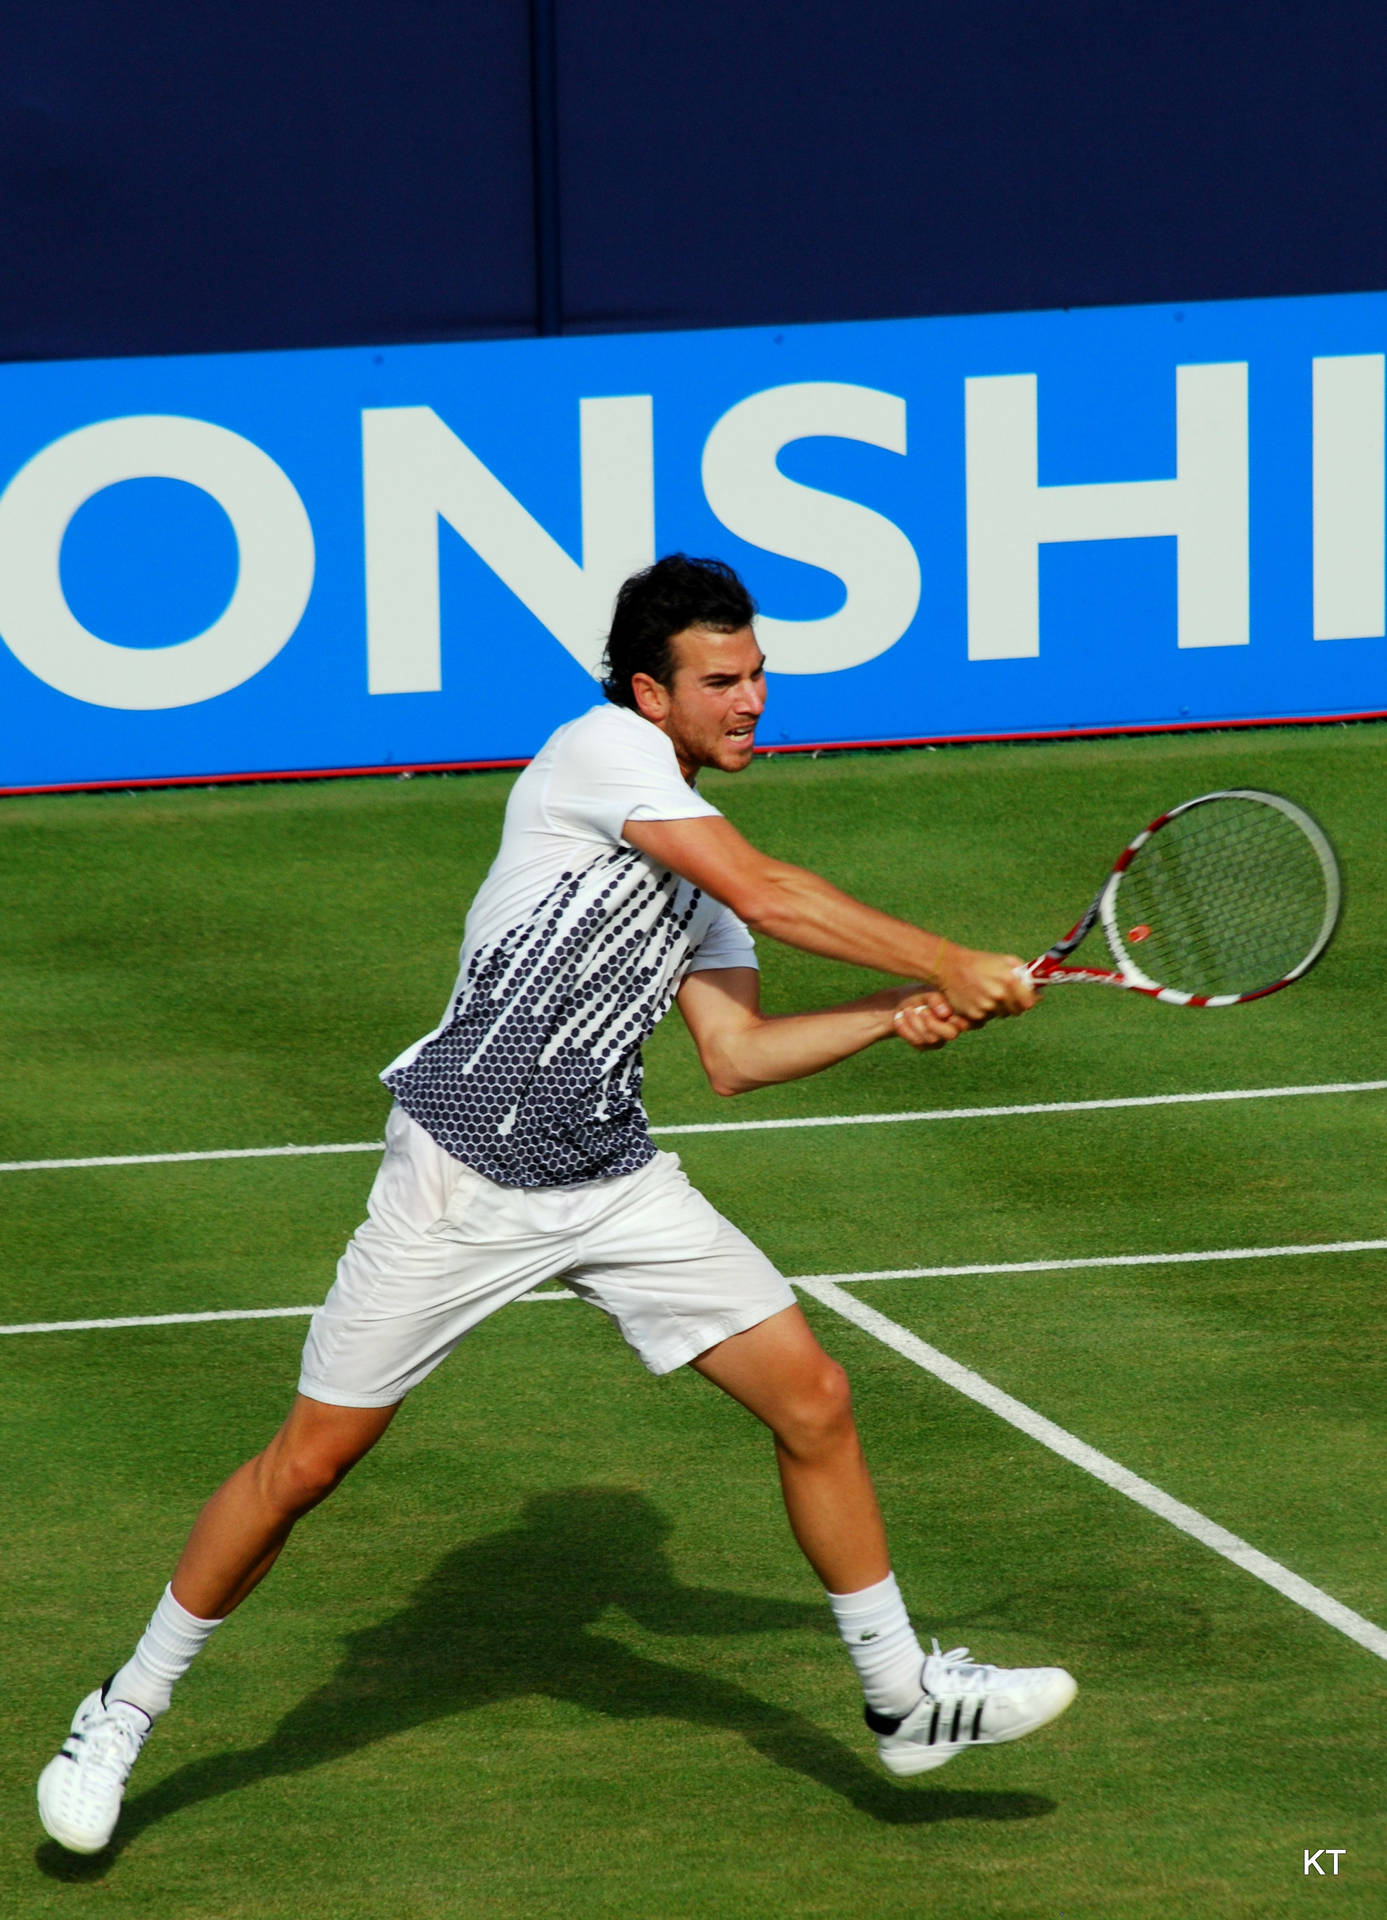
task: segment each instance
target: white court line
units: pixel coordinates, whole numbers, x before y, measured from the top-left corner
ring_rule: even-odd
[[[0,1326],[0,1336],[76,1331],[105,1330],[126,1328],[279,1318],[310,1317],[318,1309],[310,1305],[256,1309],[236,1309],[18,1324]],[[567,1289],[553,1289],[520,1296],[525,1302],[572,1299],[578,1297]]]
[[[287,1144],[279,1146],[121,1155],[0,1162],[0,1172],[16,1172],[182,1163],[223,1160],[344,1154],[383,1151],[383,1139],[363,1142],[310,1145]]]
[[[1164,1106],[1387,1090],[1387,1080],[1366,1081],[1067,1101],[922,1110],[887,1113],[712,1123],[692,1123],[652,1128],[652,1133],[687,1134],[956,1120]]]
[[[311,1316],[315,1307],[291,1307],[222,1310],[104,1318],[0,1326],[0,1335],[14,1335],[68,1331],[104,1330],[136,1327]]]
[[[868,1270],[827,1275],[790,1276],[790,1283],[808,1290],[817,1285],[852,1284],[873,1281],[1056,1271],[1091,1268],[1149,1266],[1387,1250],[1387,1239],[1261,1247],[1100,1256],[1021,1262]],[[0,1336],[279,1317],[310,1316],[316,1309],[312,1306],[257,1309],[239,1309],[0,1325]],[[522,1295],[522,1302],[576,1299],[570,1290],[558,1288]]]
[[[1052,1102],[739,1121],[651,1125],[653,1134],[670,1136],[962,1120],[1282,1098],[1387,1090],[1387,1080],[1363,1081]],[[383,1140],[346,1143],[278,1146],[0,1162],[0,1173],[179,1163],[236,1159],[310,1156],[383,1151]]]
[[[1094,1477],[1186,1533],[1381,1658],[1387,1659],[1387,1632],[1226,1529],[1097,1450],[826,1279],[800,1279],[796,1284],[805,1292],[864,1331]]]
[[[852,1284],[863,1281],[1033,1273],[1097,1268],[1154,1266],[1308,1255],[1387,1251],[1387,1239],[1378,1239],[1258,1247],[1080,1257],[1004,1263],[984,1263],[862,1271],[822,1276],[795,1277],[794,1284],[806,1284],[810,1279]]]

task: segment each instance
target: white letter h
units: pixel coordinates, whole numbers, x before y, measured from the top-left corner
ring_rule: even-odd
[[[965,381],[967,482],[968,654],[970,659],[1024,658],[1039,655],[1039,547],[1040,543],[1175,535],[1178,543],[1178,643],[1181,648],[1246,645],[1249,635],[1247,363],[1219,363],[1176,367],[1177,476],[1172,479],[1050,486],[1038,485],[1037,380],[1030,374],[970,378]],[[1113,626],[1120,633],[1121,609],[1113,609]]]

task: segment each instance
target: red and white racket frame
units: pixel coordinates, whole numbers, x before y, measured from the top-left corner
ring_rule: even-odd
[[[1072,983],[1113,986],[1139,992],[1173,1006],[1224,1007],[1274,994],[1304,975],[1324,953],[1335,931],[1342,905],[1342,884],[1334,851],[1320,826],[1305,810],[1283,796],[1261,790],[1229,789],[1203,794],[1159,815],[1125,847],[1088,911],[1065,936],[1025,969],[1038,986]],[[1320,930],[1306,957],[1280,979],[1242,994],[1198,995],[1163,986],[1143,972],[1130,955],[1116,919],[1116,901],[1122,875],[1145,843],[1169,822],[1195,808],[1230,797],[1270,804],[1292,820],[1305,834],[1318,859],[1326,884],[1326,907]],[[1112,969],[1070,967],[1062,964],[1100,920],[1116,966]]]

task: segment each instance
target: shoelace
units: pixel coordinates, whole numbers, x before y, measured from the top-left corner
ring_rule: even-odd
[[[114,1714],[108,1714],[80,1734],[80,1757],[86,1761],[88,1768],[113,1775],[118,1784],[124,1784],[143,1745],[143,1736]]]
[[[949,1697],[986,1692],[997,1669],[989,1665],[970,1663],[969,1649],[961,1646],[943,1653],[937,1638],[932,1640],[932,1654],[926,1660],[922,1675],[922,1684],[929,1693],[937,1698],[946,1693]]]

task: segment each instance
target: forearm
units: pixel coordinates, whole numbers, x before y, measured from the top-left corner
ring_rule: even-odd
[[[752,929],[808,952],[940,987],[952,1008],[971,1025],[1001,1014],[1019,1013],[1035,1003],[1035,989],[1016,955],[978,952],[866,905],[806,869],[768,857],[748,843],[727,820],[719,818],[661,821],[627,820],[622,833],[629,843],[725,904]]]
[[[891,988],[849,1003],[801,1014],[758,1018],[718,1039],[704,1063],[711,1083],[718,1094],[732,1095],[812,1075],[894,1034],[896,1010],[918,989]]]
[[[940,935],[898,919],[857,900],[810,871],[781,862],[768,862],[763,870],[751,914],[743,916],[754,931],[821,956],[930,983],[939,978],[939,962],[948,943]]]

